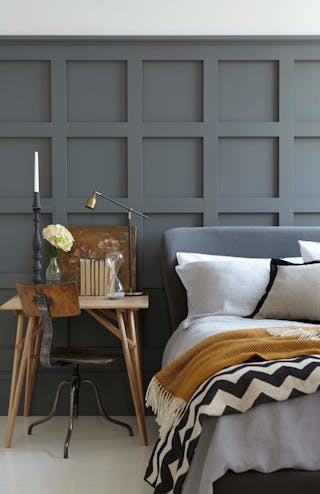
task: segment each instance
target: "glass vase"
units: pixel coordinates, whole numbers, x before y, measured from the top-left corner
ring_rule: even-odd
[[[46,283],[50,285],[55,284],[61,284],[62,281],[61,272],[58,264],[57,257],[50,257],[50,260],[48,266],[46,270]]]
[[[113,299],[117,299],[121,298],[125,295],[123,286],[119,278],[118,273],[120,268],[123,263],[123,257],[120,252],[116,252],[111,254],[106,257],[105,261],[108,267],[108,275],[106,281],[106,294],[107,298]]]

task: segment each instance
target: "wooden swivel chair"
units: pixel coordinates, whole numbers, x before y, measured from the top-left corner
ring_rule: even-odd
[[[110,422],[126,428],[131,436],[133,435],[132,428],[126,423],[110,418],[106,413],[102,404],[100,394],[96,385],[91,379],[84,379],[79,376],[79,365],[107,365],[123,358],[123,354],[110,354],[86,348],[64,347],[52,348],[53,328],[53,322],[54,318],[76,316],[80,314],[78,291],[76,282],[59,285],[27,285],[17,282],[16,286],[24,314],[28,317],[32,316],[41,318],[43,332],[40,353],[40,361],[42,366],[51,368],[59,366],[73,365],[73,373],[71,378],[61,381],[58,386],[51,411],[48,416],[29,424],[28,434],[32,433],[32,428],[49,420],[54,416],[62,388],[68,385],[70,389],[70,405],[69,424],[64,445],[64,458],[68,458],[68,451],[73,428],[74,418],[78,418],[79,408],[79,397],[80,385],[87,384],[93,388],[99,411],[103,418]]]

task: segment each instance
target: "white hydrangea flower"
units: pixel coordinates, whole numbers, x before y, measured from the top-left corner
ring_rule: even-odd
[[[43,229],[42,234],[43,238],[47,241],[53,246],[57,249],[61,249],[65,252],[69,252],[71,250],[74,240],[72,235],[67,228],[62,225],[58,224],[51,224]]]

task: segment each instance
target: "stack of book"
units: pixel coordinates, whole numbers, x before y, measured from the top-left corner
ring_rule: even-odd
[[[80,258],[80,295],[97,296],[105,296],[107,288],[112,282],[112,271],[110,268],[110,260],[108,261],[104,258]]]

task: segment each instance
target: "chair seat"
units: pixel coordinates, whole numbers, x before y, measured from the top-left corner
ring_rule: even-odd
[[[123,354],[115,354],[105,353],[98,350],[93,349],[70,347],[57,347],[51,352],[50,359],[53,363],[63,363],[90,365],[104,365],[123,359]]]

